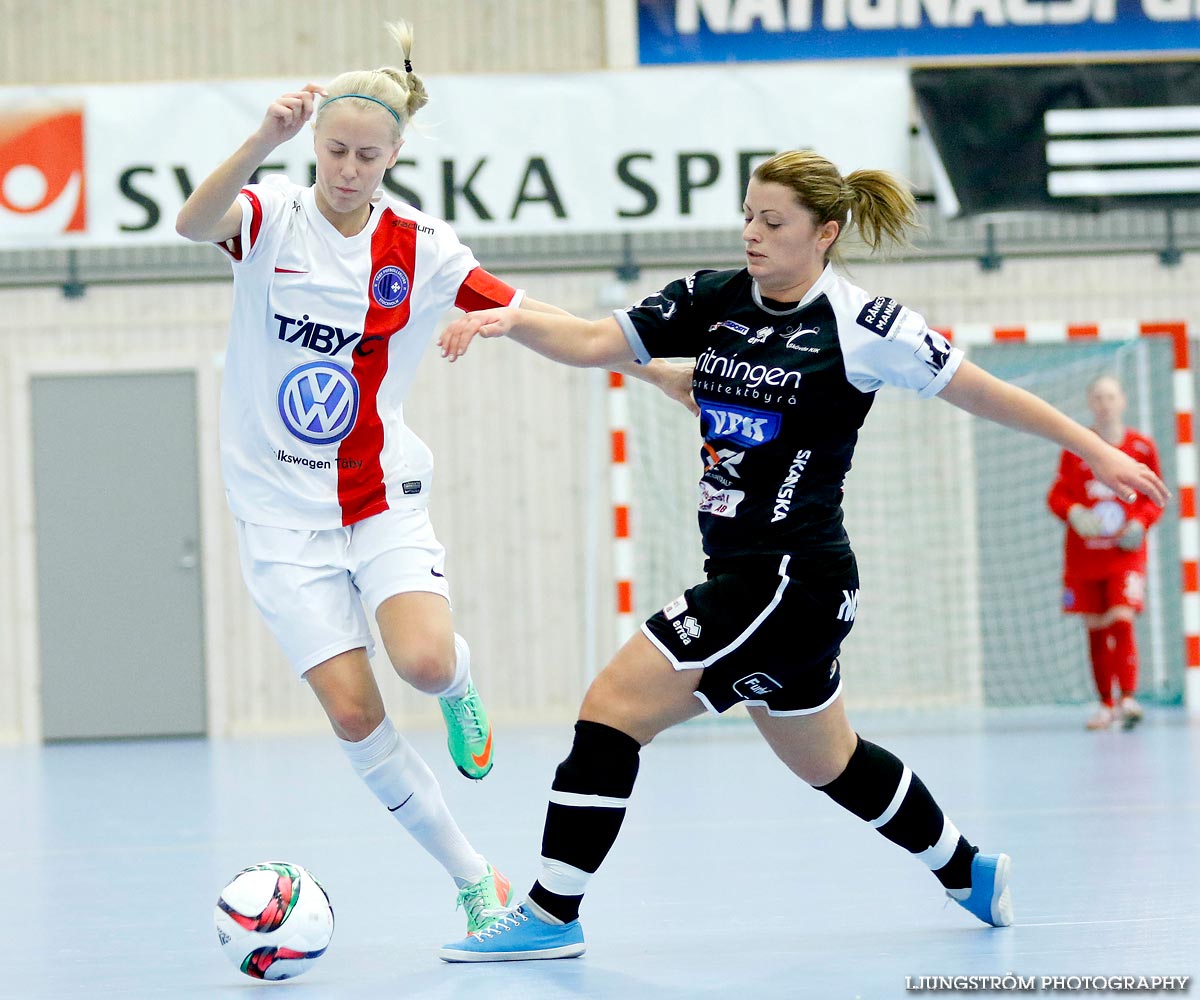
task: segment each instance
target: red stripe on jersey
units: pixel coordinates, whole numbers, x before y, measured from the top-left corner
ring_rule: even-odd
[[[455,302],[455,306],[467,312],[510,305],[516,293],[515,289],[486,271],[481,267],[477,267],[467,275],[460,287]]]
[[[370,272],[367,276],[368,307],[364,322],[363,335],[354,353],[353,372],[360,394],[358,419],[353,429],[340,444],[338,454],[338,496],[344,525],[349,525],[388,509],[381,458],[384,441],[384,429],[378,408],[378,392],[388,370],[390,338],[407,324],[415,281],[416,230],[410,226],[392,225],[394,214],[385,208],[372,238]],[[397,266],[408,279],[409,289],[402,302],[391,308],[379,305],[372,288],[374,277],[381,267]]]
[[[239,192],[246,197],[250,204],[252,211],[250,227],[250,249],[255,245],[263,220],[263,212],[261,204],[255,193],[246,188]],[[241,261],[244,255],[244,251],[239,230],[239,234],[227,240],[218,242],[214,245],[230,255],[235,261]]]
[[[261,204],[256,194],[248,189],[243,189],[241,193],[245,195],[250,203],[252,209],[252,213],[250,225],[250,248],[252,249],[256,243],[263,220],[263,212]]]

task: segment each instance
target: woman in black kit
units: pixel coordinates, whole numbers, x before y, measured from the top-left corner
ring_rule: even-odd
[[[633,358],[696,357],[693,385],[703,439],[699,517],[708,577],[650,618],[595,679],[582,703],[572,748],[553,780],[542,845],[542,871],[525,900],[489,927],[439,951],[447,962],[573,957],[586,948],[577,914],[585,888],[616,839],[638,771],[640,749],[662,731],[706,710],[719,713],[742,701],[770,748],[794,773],[928,865],[951,898],[988,925],[1012,924],[1009,856],[981,854],[943,813],[921,780],[890,752],[857,736],[844,711],[838,653],[859,609],[858,573],[842,522],[841,495],[857,436],[877,389],[889,383],[941,398],[966,411],[1048,439],[1085,459],[1097,478],[1126,498],[1141,493],[1163,506],[1168,491],[1155,473],[1030,393],[988,375],[895,299],[865,293],[834,271],[828,260],[839,236],[852,223],[874,251],[887,242],[902,243],[916,213],[912,197],[900,181],[883,171],[860,170],[845,176],[815,152],[777,154],[754,170],[744,203],[746,268],[700,272],[671,283],[639,304],[600,321],[510,309],[476,311],[448,326],[441,340],[443,354],[455,361],[475,336],[507,336],[546,356],[569,365],[605,367]]]

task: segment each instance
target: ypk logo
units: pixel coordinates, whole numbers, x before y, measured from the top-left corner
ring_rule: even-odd
[[[856,619],[859,601],[859,591],[857,588],[852,590],[843,590],[843,601],[836,616],[838,620],[852,622]]]
[[[283,380],[278,393],[278,410],[285,426],[292,435],[306,443],[321,445],[339,442],[350,433],[356,421],[359,404],[359,386],[348,370],[329,362],[319,361],[304,364],[292,370]]]
[[[732,440],[748,447],[752,447],[771,441],[778,435],[782,422],[782,414],[732,406],[718,406],[700,400],[702,418],[707,426],[704,433],[705,440]]]
[[[386,308],[393,308],[401,304],[407,296],[410,288],[410,281],[407,275],[398,267],[389,265],[376,272],[372,281],[372,295],[377,304]]]

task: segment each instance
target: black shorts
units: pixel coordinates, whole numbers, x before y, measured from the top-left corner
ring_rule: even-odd
[[[793,556],[749,557],[710,564],[707,581],[689,589],[642,625],[644,632],[677,670],[702,669],[696,694],[711,712],[721,713],[739,702],[766,707],[770,715],[810,715],[828,706],[840,693],[840,669],[836,658],[857,614],[859,580],[854,556],[849,551],[817,563],[800,565]]]

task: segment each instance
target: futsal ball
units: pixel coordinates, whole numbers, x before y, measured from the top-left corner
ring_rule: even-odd
[[[328,947],[334,928],[334,916],[326,891],[304,867],[290,863],[270,862],[249,867],[238,873],[222,890],[215,909],[214,918],[222,950],[239,970],[252,978],[271,981],[294,978],[310,968]]]

